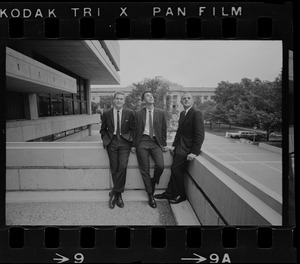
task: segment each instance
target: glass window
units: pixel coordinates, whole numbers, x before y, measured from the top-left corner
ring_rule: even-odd
[[[38,96],[38,105],[39,117],[51,116],[50,100],[50,96],[48,95],[42,95]]]
[[[81,105],[81,111],[82,109],[81,113],[83,114],[86,114],[87,112],[87,103],[86,102],[82,102]]]
[[[74,129],[73,129],[66,131],[66,136],[70,135],[75,133]]]
[[[63,115],[63,103],[62,96],[56,95],[52,96],[51,97],[51,101],[52,115],[54,116],[58,116]]]
[[[6,94],[6,116],[7,120],[25,119],[24,107],[23,94],[24,93],[8,92]]]
[[[74,100],[74,114],[80,114],[81,110],[80,112],[80,102],[76,100]]]
[[[64,132],[60,132],[60,133],[53,134],[53,140],[56,140],[60,138],[65,137],[66,133],[65,130]]]
[[[81,131],[81,127],[76,128],[74,129],[75,133],[80,132]]]
[[[73,101],[65,98],[64,101],[64,115],[70,115],[74,114],[73,105]]]

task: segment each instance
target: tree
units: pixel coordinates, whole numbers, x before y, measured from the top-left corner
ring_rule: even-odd
[[[154,100],[154,106],[161,109],[165,110],[166,114],[166,118],[168,123],[168,129],[171,130],[173,129],[172,114],[172,110],[170,107],[170,101],[171,99],[169,95],[169,84],[158,78],[150,79],[147,78],[142,81],[137,83],[133,83],[133,88],[130,94],[126,96],[126,100],[124,106],[133,110],[138,110],[144,107],[144,104],[141,99],[142,95],[145,91],[149,91],[153,94]]]
[[[99,108],[100,108],[100,104],[99,103],[91,102],[91,110],[93,114],[96,114]]]
[[[106,96],[101,96],[100,99],[100,108],[104,110],[102,111],[105,111],[112,107],[113,97],[113,95],[110,95]]]
[[[166,103],[165,99],[169,92],[169,88],[168,84],[164,82],[157,78],[151,79],[147,79],[147,78],[142,81],[137,83],[133,83],[134,88],[133,88],[131,93],[126,97],[125,107],[135,110],[141,109],[143,107],[143,103],[141,99],[142,94],[146,91],[151,91],[154,97],[155,102],[154,106],[161,109],[167,110]]]
[[[282,109],[281,100],[282,96],[281,87],[281,76],[278,76],[273,82],[267,81],[262,81],[257,78],[253,81],[244,77],[240,83],[219,82],[214,99],[217,104],[215,110],[214,114],[217,119],[224,121],[230,124],[233,122],[252,127],[257,126],[265,130],[268,134],[275,129],[280,129],[282,121],[281,113]]]

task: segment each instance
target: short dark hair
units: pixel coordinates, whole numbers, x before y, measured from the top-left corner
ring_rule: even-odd
[[[142,102],[144,99],[144,95],[147,93],[151,93],[153,95],[152,91],[150,90],[146,90],[148,91],[143,92],[141,98]]]
[[[124,96],[124,99],[126,97],[125,93],[120,91],[119,91],[115,92],[115,94],[113,96],[114,99],[117,97],[115,96],[119,94]]]

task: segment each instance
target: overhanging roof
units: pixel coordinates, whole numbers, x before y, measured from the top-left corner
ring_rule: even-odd
[[[85,40],[81,41],[77,40],[45,40],[39,41],[27,40],[23,40],[24,44],[25,45],[43,56],[69,70],[86,79],[90,80],[90,84],[110,85],[119,84],[120,82],[120,77],[115,67],[112,62],[111,54],[107,54],[98,40]]]

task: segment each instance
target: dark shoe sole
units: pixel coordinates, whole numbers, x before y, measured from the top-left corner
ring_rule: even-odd
[[[169,200],[173,197],[171,195],[169,196],[170,195],[157,194],[153,196],[155,197],[153,198],[160,199],[165,199]]]

